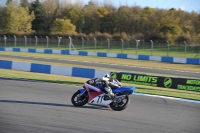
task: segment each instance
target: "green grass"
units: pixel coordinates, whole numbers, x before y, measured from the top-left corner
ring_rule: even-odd
[[[131,66],[148,67],[156,68],[171,69],[185,71],[189,71],[200,72],[199,65],[183,64],[167,63],[163,62],[149,61],[137,60],[129,59],[111,58],[100,57],[86,56],[69,55],[53,54],[36,53],[18,52],[12,52],[0,51],[0,55],[3,54],[17,56],[26,56],[44,58],[60,59],[71,60],[84,61],[95,62],[112,64],[125,65]],[[18,60],[20,59],[14,58],[11,60]],[[120,71],[124,71],[126,70],[122,70]],[[36,61],[31,61],[34,62]],[[84,66],[87,67],[89,66]]]
[[[26,72],[12,70],[0,69],[0,77],[13,78],[21,79],[25,79],[39,81],[54,83],[64,84],[71,85],[79,86],[81,87],[86,80],[88,80],[87,78],[73,77],[56,75],[42,74],[38,73]],[[123,85],[128,86],[136,86],[136,91],[134,92],[149,94],[164,96],[167,96],[180,98],[196,100],[200,100],[200,93],[198,92],[194,92],[179,90],[162,88],[142,86],[139,86],[131,84],[122,83]]]

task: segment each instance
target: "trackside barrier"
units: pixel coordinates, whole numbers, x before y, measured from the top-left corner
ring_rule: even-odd
[[[87,68],[70,67],[64,66],[56,66],[52,65],[40,64],[32,63],[20,62],[5,60],[0,60],[0,69],[7,69],[23,71],[30,72],[42,73],[49,74],[53,74],[67,76],[79,77],[88,78],[92,78],[101,76],[106,73],[110,73],[110,71],[103,70],[99,70]]]
[[[200,92],[200,79],[184,78],[166,77],[159,76],[147,75],[138,74],[130,73],[121,73],[111,72],[111,77],[114,78],[118,79],[120,82],[125,83],[136,84],[150,86],[158,87],[169,88],[182,90],[193,91]]]
[[[73,55],[88,56],[108,57],[119,58],[124,58],[140,60],[147,60],[163,62],[176,63],[188,64],[192,64],[199,65],[200,63],[200,58],[186,58],[174,57],[162,56],[158,56],[140,55],[123,54],[113,53],[96,52],[78,51],[61,50],[47,49],[42,49],[24,48],[5,48],[1,47],[0,50],[0,51],[4,51],[21,52],[25,52],[38,53],[55,54]]]
[[[110,74],[112,78],[116,78],[121,82],[135,84],[150,86],[159,87],[170,88],[183,90],[194,91],[200,92],[200,79],[193,79],[187,78],[189,79],[184,78],[166,77],[147,75],[142,74],[126,73],[122,73],[124,72],[119,73],[105,70],[99,70],[87,68],[70,67],[64,66],[58,66],[43,64],[20,62],[5,60],[0,60],[0,69],[6,69],[23,71],[41,73],[49,74],[53,74],[67,76],[90,78],[99,77],[106,73],[110,73]]]

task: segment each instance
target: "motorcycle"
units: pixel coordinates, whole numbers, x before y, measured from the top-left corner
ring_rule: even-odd
[[[125,86],[121,86],[117,88],[112,88],[112,92],[116,95],[114,99],[111,98],[107,96],[105,90],[102,88],[106,87],[102,84],[97,84],[97,87],[95,87],[86,83],[82,86],[84,87],[80,89],[72,95],[71,100],[72,104],[75,106],[83,106],[88,103],[89,104],[93,105],[109,107],[114,110],[116,111],[120,111],[125,109],[127,108],[130,101],[129,100],[129,96],[127,95],[131,95],[135,90],[135,87],[131,86],[129,87]]]

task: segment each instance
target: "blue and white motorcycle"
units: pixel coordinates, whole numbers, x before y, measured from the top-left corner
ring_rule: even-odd
[[[122,86],[118,87],[120,88],[112,88],[112,92],[116,95],[114,99],[109,98],[111,97],[105,97],[107,96],[104,90],[104,85],[102,84],[98,84],[97,87],[95,87],[91,86],[86,83],[85,83],[82,88],[75,92],[71,98],[71,101],[74,106],[82,106],[88,103],[88,104],[102,106],[109,107],[114,110],[116,111],[120,111],[125,109],[127,108],[130,101],[129,100],[129,95],[130,95],[135,91],[135,87],[131,86],[130,87]]]

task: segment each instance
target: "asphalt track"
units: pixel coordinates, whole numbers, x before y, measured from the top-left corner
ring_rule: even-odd
[[[81,65],[91,67],[98,67],[110,69],[110,70],[115,69],[125,70],[137,73],[152,73],[166,75],[178,76],[183,77],[183,76],[186,77],[200,78],[200,73],[198,72],[187,71],[171,70],[167,69],[153,68],[144,67],[134,66],[117,65],[115,64],[104,64],[96,62],[89,62],[70,60],[63,60],[53,59],[41,58],[29,57],[19,56],[5,55],[1,54],[1,57],[13,58],[18,59],[23,59],[36,61],[40,61],[56,63],[72,64],[77,65]]]
[[[72,95],[79,87],[63,85],[51,83],[27,81],[0,78],[0,133],[95,133],[93,132],[100,133],[200,133],[200,103],[193,103],[157,97],[149,97],[137,95],[130,95],[130,103],[127,109],[120,111],[114,111],[109,108],[99,107],[88,105],[81,107],[73,107],[70,101]]]

